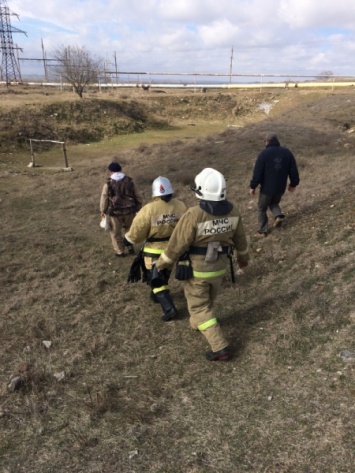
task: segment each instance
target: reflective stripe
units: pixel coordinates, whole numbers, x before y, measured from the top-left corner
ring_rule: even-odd
[[[197,326],[200,331],[203,331],[212,326],[218,323],[216,318],[213,318],[209,320]]]
[[[158,288],[154,288],[153,287],[152,292],[155,294],[162,291],[167,290],[169,290],[169,286],[167,285],[164,286],[162,286]]]
[[[248,253],[250,251],[247,249],[244,251],[239,251],[237,252],[239,256],[240,255],[244,255]]]
[[[164,250],[162,249],[158,249],[154,248],[144,247],[143,249],[143,253],[158,254],[162,254]]]
[[[225,274],[226,273],[226,269],[223,269],[223,270],[212,272],[203,272],[193,271],[193,276],[197,278],[209,278],[221,276]]]

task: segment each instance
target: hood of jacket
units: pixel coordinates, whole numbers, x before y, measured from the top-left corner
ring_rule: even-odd
[[[113,173],[110,177],[110,179],[117,181],[118,181],[122,180],[125,176],[125,174],[121,172],[117,172]]]
[[[212,215],[218,216],[225,215],[229,213],[230,213],[233,208],[233,204],[227,200],[219,201],[213,201],[201,200],[199,204],[201,209],[206,212]]]

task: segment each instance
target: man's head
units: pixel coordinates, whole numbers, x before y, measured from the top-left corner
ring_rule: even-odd
[[[224,176],[218,171],[212,168],[204,168],[195,178],[195,185],[192,189],[195,193],[196,197],[202,200],[215,201],[221,201],[226,199],[226,184]]]
[[[264,142],[267,142],[278,141],[278,137],[277,137],[276,133],[272,132],[269,132],[265,135]]]
[[[113,173],[117,172],[121,172],[122,169],[120,164],[117,162],[111,162],[108,167],[109,171],[113,172]]]

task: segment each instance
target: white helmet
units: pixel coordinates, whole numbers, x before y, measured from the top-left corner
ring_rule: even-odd
[[[205,200],[214,201],[221,201],[226,199],[226,184],[224,176],[218,171],[212,168],[204,168],[195,178],[195,188],[191,189],[194,190],[197,198]]]
[[[159,176],[159,177],[154,180],[152,184],[152,197],[159,197],[166,196],[174,193],[170,182],[167,178]]]

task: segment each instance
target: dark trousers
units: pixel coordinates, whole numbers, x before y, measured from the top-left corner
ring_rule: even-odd
[[[284,217],[279,204],[281,200],[283,194],[267,195],[260,193],[258,201],[258,231],[261,233],[268,233],[268,221],[267,210],[269,209],[272,213],[274,218],[280,217]]]

